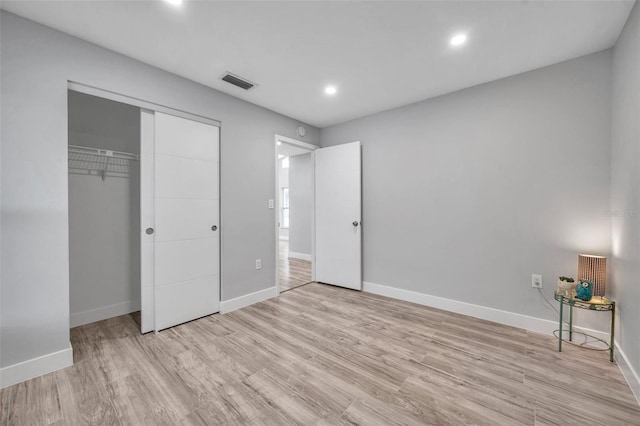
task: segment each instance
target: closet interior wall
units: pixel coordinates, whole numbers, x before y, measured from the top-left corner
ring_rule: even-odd
[[[106,173],[78,170],[72,159],[72,146],[78,146],[140,155],[140,108],[76,92],[68,91],[68,137],[70,148],[69,190],[70,300],[70,323],[72,327],[140,310],[140,165],[138,160],[115,160],[125,165],[117,168],[115,173]]]

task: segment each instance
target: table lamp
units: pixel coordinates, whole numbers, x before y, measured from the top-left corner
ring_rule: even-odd
[[[578,258],[578,267],[577,280],[583,279],[587,279],[593,282],[593,296],[604,296],[606,287],[606,257],[592,255],[580,254]]]

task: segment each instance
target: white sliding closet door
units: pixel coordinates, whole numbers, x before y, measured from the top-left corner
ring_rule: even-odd
[[[143,225],[143,238],[153,239],[153,268],[146,268],[153,276],[153,330],[160,330],[214,313],[219,311],[219,136],[219,128],[214,126],[161,113],[155,112],[153,130],[153,226]],[[146,331],[143,311],[143,332]]]

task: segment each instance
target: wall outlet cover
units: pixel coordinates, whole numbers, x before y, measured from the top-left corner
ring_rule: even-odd
[[[531,282],[532,288],[542,288],[542,275],[538,274],[532,274],[531,277]]]

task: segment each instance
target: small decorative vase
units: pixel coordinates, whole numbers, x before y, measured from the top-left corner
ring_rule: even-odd
[[[575,288],[577,298],[582,300],[587,301],[591,300],[593,293],[593,281],[586,279],[580,279],[578,283]]]
[[[557,285],[557,291],[559,295],[566,297],[572,297],[572,292],[575,287],[575,283],[562,280],[558,280]]]

